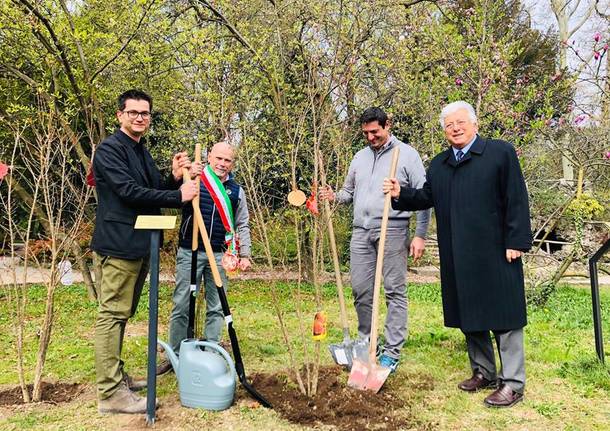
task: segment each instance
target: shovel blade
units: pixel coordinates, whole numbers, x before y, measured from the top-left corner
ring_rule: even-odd
[[[361,390],[365,389],[366,382],[370,371],[369,364],[358,359],[354,359],[352,367],[348,381],[348,386]]]
[[[389,367],[384,367],[374,364],[370,364],[369,372],[364,386],[364,389],[377,393],[383,385],[387,379],[391,371]]]
[[[329,345],[329,350],[336,364],[343,366],[349,370],[351,370],[353,361],[352,348],[351,343],[344,342],[340,344],[333,344]]]
[[[368,339],[358,339],[352,343],[351,349],[351,353],[354,361],[359,360],[364,363],[369,363],[369,343]]]

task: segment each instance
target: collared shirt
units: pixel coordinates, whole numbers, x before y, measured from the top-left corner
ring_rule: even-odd
[[[458,151],[462,151],[464,156],[465,156],[471,147],[478,136],[478,134],[475,134],[474,138],[470,141],[470,143],[463,147],[464,148],[459,149],[452,147],[454,155],[457,161],[457,153]]]
[[[373,152],[378,154],[382,152],[389,146],[392,141],[392,139],[395,137],[391,134],[389,134],[388,139],[382,146],[375,148],[369,143],[368,145],[373,151]]]
[[[128,143],[134,150],[141,164],[142,169],[146,176],[148,181],[151,182],[151,175],[149,171],[149,167],[147,165],[144,153],[144,146],[146,142],[145,137],[141,137],[140,141],[136,141],[118,127],[116,135],[118,139],[125,143]]]

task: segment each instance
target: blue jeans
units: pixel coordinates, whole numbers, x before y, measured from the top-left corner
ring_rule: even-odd
[[[179,247],[176,260],[176,285],[173,295],[173,306],[170,318],[169,333],[169,344],[178,355],[181,341],[187,337],[188,318],[190,289],[192,253],[190,249]],[[214,281],[208,259],[205,252],[199,250],[197,260],[196,283],[198,293],[203,276],[206,305],[206,318],[204,336],[208,341],[219,343],[224,322],[224,317],[217,288]],[[223,284],[226,290],[228,285],[225,272],[220,263],[223,252],[214,253]]]

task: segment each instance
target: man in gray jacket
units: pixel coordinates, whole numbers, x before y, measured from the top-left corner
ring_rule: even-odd
[[[378,107],[365,109],[360,118],[362,132],[369,145],[357,153],[352,160],[343,187],[335,194],[330,187],[320,191],[320,198],[341,203],[353,203],[353,229],[350,247],[350,269],[354,303],[357,312],[359,337],[365,339],[370,336],[373,289],[384,198],[381,187],[390,170],[391,154],[394,147],[399,146],[400,152],[396,175],[402,185],[421,187],[425,182],[425,170],[419,154],[414,148],[400,141],[390,133],[390,124],[386,113]],[[383,276],[387,310],[385,326],[385,342],[379,360],[381,365],[390,368],[393,373],[398,365],[401,349],[406,339],[408,314],[406,289],[407,253],[416,260],[423,254],[430,215],[430,210],[418,211],[414,238],[409,243],[409,224],[412,213],[407,211],[398,211],[390,209],[383,269]]]

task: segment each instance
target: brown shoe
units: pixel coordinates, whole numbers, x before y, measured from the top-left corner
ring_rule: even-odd
[[[124,373],[123,380],[131,391],[139,391],[147,388],[147,379],[133,378],[130,376],[125,372]]]
[[[171,363],[168,359],[162,359],[158,364],[156,370],[156,375],[162,375],[170,371],[173,371],[173,367]]]
[[[122,382],[117,391],[108,398],[98,401],[98,409],[99,413],[112,413],[135,414],[146,413],[147,407],[146,397],[141,397],[129,390],[126,384]],[[156,407],[159,406],[158,400],[156,400]]]
[[[492,394],[485,398],[484,402],[487,407],[495,407],[497,408],[510,407],[523,400],[523,394],[513,391],[508,385],[504,384],[495,391]]]
[[[220,341],[218,344],[226,351],[229,353],[232,353],[232,346],[230,342],[226,341]]]
[[[458,388],[464,391],[471,392],[475,392],[487,388],[495,388],[497,385],[495,380],[489,380],[484,377],[482,373],[475,371],[470,379],[465,380],[458,384]]]

